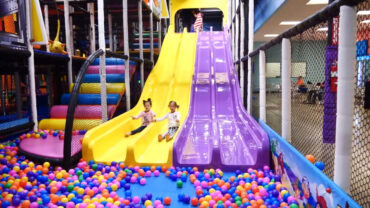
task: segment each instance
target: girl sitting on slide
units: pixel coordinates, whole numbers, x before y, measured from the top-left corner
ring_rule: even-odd
[[[170,101],[169,105],[168,107],[170,108],[170,112],[158,119],[153,120],[156,121],[161,121],[165,119],[168,119],[168,131],[161,135],[158,135],[158,139],[159,143],[164,138],[166,138],[166,141],[168,141],[173,138],[173,137],[179,128],[180,122],[180,113],[175,110],[179,108],[179,105],[174,101]]]
[[[128,136],[136,134],[142,131],[153,121],[154,121],[154,117],[157,115],[152,111],[151,112],[152,102],[150,98],[146,100],[143,100],[143,104],[145,108],[145,111],[140,112],[140,114],[136,116],[132,116],[132,119],[136,120],[137,119],[142,118],[142,125],[136,129],[130,132],[127,132],[125,136],[128,137]]]

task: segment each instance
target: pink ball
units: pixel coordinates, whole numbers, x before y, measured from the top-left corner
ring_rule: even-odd
[[[154,203],[155,208],[156,207],[161,204],[161,201],[159,200],[155,200]]]
[[[137,182],[137,178],[133,176],[132,178],[131,176],[130,182],[132,183],[136,183]]]
[[[116,192],[111,192],[110,195],[111,198],[115,197],[117,194]]]
[[[152,175],[151,171],[147,170],[149,171],[146,171],[145,176],[147,177],[151,177],[151,173]]]
[[[269,183],[270,181],[271,180],[267,177],[266,176],[263,180],[264,183]]]
[[[79,206],[79,208],[87,208],[87,204],[85,203],[81,203]]]
[[[154,206],[150,205],[145,208],[154,208],[152,207]]]
[[[178,171],[177,174],[178,179],[180,177],[181,177],[182,172]]]
[[[250,173],[254,171],[252,170],[254,169],[250,168],[248,169],[248,173]]]
[[[202,181],[201,183],[201,187],[204,188],[205,188],[209,185],[208,184],[206,181]]]
[[[198,172],[200,171],[198,171],[193,174],[195,175],[193,176],[198,177],[200,173]]]
[[[265,171],[269,171],[270,169],[270,167],[266,165],[263,167],[264,172]]]
[[[255,196],[255,200],[258,200],[263,198],[260,196]]]
[[[216,203],[213,199],[208,202],[209,203],[209,207],[213,207]]]
[[[241,180],[240,182],[239,180],[239,185],[244,185],[245,183],[245,181]]]
[[[294,199],[295,201],[295,197],[293,196],[289,196],[287,200],[289,202],[287,203],[291,203]]]
[[[104,208],[104,205],[100,204],[99,205],[98,203],[97,208]]]
[[[140,167],[139,166],[135,166],[134,169],[137,173],[140,169]]]
[[[146,184],[146,180],[147,179],[144,178],[140,179],[140,183],[141,185],[145,185]]]
[[[200,182],[201,181],[197,180],[194,182],[194,186],[200,186]]]
[[[204,175],[205,179],[209,179],[210,177],[211,176],[207,173]]]
[[[227,201],[226,199],[225,204],[227,207],[232,205],[231,204],[231,203],[228,199]]]
[[[67,202],[66,208],[74,208],[75,206],[74,202]]]
[[[264,196],[268,195],[268,191],[267,193],[266,189],[262,188],[259,190],[259,194],[260,192],[261,196]]]
[[[158,170],[156,170],[153,172],[154,176],[158,177],[160,173]]]
[[[156,207],[157,208],[164,208],[164,205],[161,204]]]
[[[132,199],[132,202],[135,204],[139,204],[140,202],[140,197],[136,196],[135,195]]]

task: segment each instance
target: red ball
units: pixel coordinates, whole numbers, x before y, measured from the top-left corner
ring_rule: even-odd
[[[330,194],[331,192],[331,188],[327,188],[326,191],[326,192]]]
[[[171,198],[169,197],[165,197],[164,200],[164,205],[169,206],[171,203]]]
[[[194,198],[191,199],[191,205],[193,206],[197,206],[198,204],[198,199],[194,197]]]
[[[60,140],[64,140],[64,135],[60,135]]]

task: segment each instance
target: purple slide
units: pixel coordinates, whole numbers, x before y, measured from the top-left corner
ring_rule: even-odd
[[[225,30],[224,32],[203,32],[199,33],[197,46],[195,69],[193,79],[191,101],[188,117],[179,134],[174,144],[174,165],[189,166],[196,166],[200,168],[221,168],[224,170],[233,170],[237,169],[244,170],[248,168],[259,168],[265,165],[269,165],[269,141],[267,135],[258,124],[245,110],[241,101],[239,85],[231,54],[230,40],[228,38],[228,34]]]

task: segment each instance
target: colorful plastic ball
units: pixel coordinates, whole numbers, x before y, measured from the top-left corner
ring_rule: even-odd
[[[157,170],[156,169],[153,173],[154,176],[157,177],[159,176],[160,172]]]
[[[177,188],[182,188],[183,186],[183,182],[181,180],[177,180],[177,183],[176,181]]]
[[[141,178],[140,180],[140,184],[143,185],[147,184],[146,183],[146,179],[145,178]]]
[[[198,198],[194,197],[191,199],[191,205],[194,206],[198,206]]]
[[[132,183],[136,183],[137,182],[137,178],[133,176],[132,178],[131,176],[130,182]]]
[[[294,203],[295,204],[292,204],[288,207],[293,208],[299,208],[299,206],[298,205]]]
[[[147,200],[144,202],[144,206],[147,207],[152,205],[152,202],[149,200]]]
[[[305,156],[307,160],[308,160],[312,163],[316,162],[315,161],[315,157],[312,155],[307,155]]]
[[[165,197],[163,201],[164,205],[169,206],[171,203],[171,198],[169,197]]]
[[[323,162],[319,161],[314,164],[319,170],[323,171],[325,168],[325,164]]]

